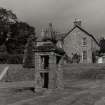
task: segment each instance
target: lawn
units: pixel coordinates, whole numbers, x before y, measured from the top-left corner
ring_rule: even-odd
[[[74,64],[72,65],[67,65],[63,66],[64,82],[64,89],[62,90],[58,90],[48,91],[50,92],[43,91],[43,93],[35,93],[29,88],[19,88],[19,82],[16,82],[17,86],[13,87],[15,88],[9,87],[7,85],[7,88],[0,88],[0,105],[105,105],[104,101],[105,97],[105,65],[101,64],[102,65],[94,64],[82,64],[78,65]],[[14,71],[14,77],[17,78],[16,81],[18,80],[18,77],[21,78],[23,73],[22,71],[17,69],[15,73]],[[32,77],[26,73],[25,75],[27,74],[28,78],[27,80],[31,78],[32,80]],[[27,82],[28,83],[23,86],[33,85]],[[29,74],[32,74],[32,72],[30,71],[31,73]],[[16,73],[18,72],[19,74]],[[13,78],[12,76],[11,78]],[[17,67],[18,69],[18,66]]]
[[[45,92],[42,94],[36,94],[32,92],[32,91],[28,89],[29,90],[25,90],[9,89],[4,89],[0,90],[0,105],[95,105],[101,105],[101,104],[97,104],[101,102],[102,103],[103,103],[103,98],[105,97],[105,84],[104,80],[91,81],[87,81],[83,80],[85,81],[80,81],[72,82],[70,83],[71,87],[67,88],[65,86],[64,90],[54,90],[48,93],[49,92]],[[103,105],[105,104],[102,104]]]

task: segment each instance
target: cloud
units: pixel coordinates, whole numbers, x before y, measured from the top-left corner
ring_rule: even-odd
[[[105,8],[104,3],[105,5],[105,0],[0,0],[1,7],[2,6],[6,8],[12,9],[17,15],[20,19],[21,20],[27,21],[29,23],[35,26],[38,28],[46,27],[47,23],[51,21],[52,21],[57,29],[61,31],[65,31],[72,27],[72,24],[75,18],[78,17],[83,21],[83,26],[85,26],[87,30],[91,31],[94,34],[105,34],[104,28],[105,26],[105,14],[104,12]]]

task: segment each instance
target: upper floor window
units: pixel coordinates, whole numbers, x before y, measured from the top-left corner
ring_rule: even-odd
[[[85,37],[83,37],[83,41],[82,45],[85,46],[87,45],[87,38]]]
[[[41,69],[48,69],[49,65],[49,56],[47,55],[42,55],[41,58]]]
[[[83,60],[87,60],[87,51],[83,51]]]

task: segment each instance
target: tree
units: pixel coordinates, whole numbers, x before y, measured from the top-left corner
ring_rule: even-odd
[[[18,22],[14,24],[12,24],[10,28],[11,28],[11,34],[6,42],[7,50],[9,53],[18,53],[19,54],[24,52],[24,48],[27,42],[27,39],[31,36],[29,35],[33,35],[33,38],[35,36],[35,32],[34,27],[28,25],[27,23],[23,22]],[[13,49],[15,50],[12,50]]]
[[[105,39],[103,38],[101,38],[100,42],[99,40],[100,49],[99,53],[105,53]]]
[[[10,54],[19,54],[24,52],[24,47],[27,42],[28,37],[33,34],[35,34],[35,32],[34,27],[31,26],[25,22],[19,22],[17,17],[11,10],[7,10],[3,8],[0,8],[0,45],[5,44],[7,48],[7,52]]]
[[[17,21],[17,17],[11,10],[7,10],[3,8],[0,8],[0,45],[4,43],[6,41],[7,35],[7,34],[10,30],[10,25],[16,23]]]
[[[24,53],[25,44],[26,45],[28,41],[27,41],[31,34],[32,36],[33,34],[33,38],[35,38],[35,31],[34,27],[30,26],[28,23],[24,22],[22,22],[18,21],[18,19],[16,15],[10,10],[4,9],[5,8],[0,8],[0,45],[5,45],[6,47],[6,48],[8,55],[12,55],[16,57],[12,57],[11,56],[8,58],[14,58],[10,60],[12,61],[16,58],[16,62],[18,61],[17,58],[19,58],[21,60],[22,55],[21,58],[20,56],[17,55],[21,55]]]
[[[25,48],[24,52],[24,56],[23,60],[24,58],[23,62],[23,66],[26,67],[30,68],[34,67],[34,54],[33,50],[34,48],[33,37],[31,35],[28,39],[28,41]]]

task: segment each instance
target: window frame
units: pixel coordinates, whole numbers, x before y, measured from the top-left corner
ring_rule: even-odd
[[[83,52],[83,61],[86,61],[87,59],[87,51],[85,49]]]
[[[87,46],[87,39],[88,38],[84,37],[82,39],[82,46]]]

